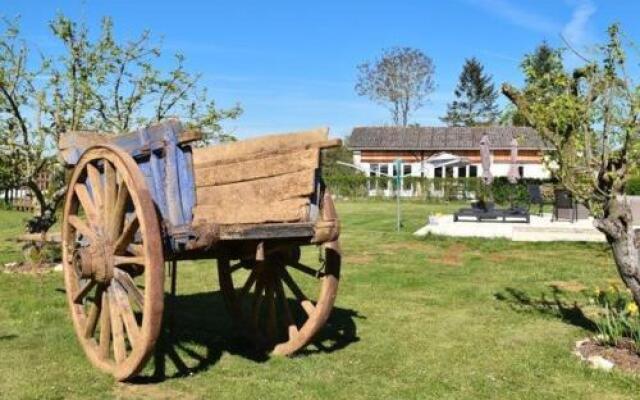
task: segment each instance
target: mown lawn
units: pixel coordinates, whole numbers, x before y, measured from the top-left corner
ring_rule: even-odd
[[[340,292],[329,329],[323,331],[323,351],[313,345],[302,355],[291,359],[262,357],[252,354],[232,330],[218,292],[213,262],[181,263],[174,333],[162,347],[175,349],[188,372],[180,374],[171,358],[156,358],[167,362],[160,379],[153,378],[154,362],[145,371],[146,377],[133,384],[118,384],[89,365],[75,339],[64,298],[62,276],[58,272],[37,276],[0,273],[0,398],[285,398],[431,398],[464,399],[495,398],[587,398],[592,399],[637,398],[639,378],[617,372],[607,373],[588,369],[571,354],[574,342],[590,334],[594,324],[579,310],[586,298],[575,290],[607,285],[616,275],[607,247],[597,244],[532,244],[493,240],[459,240],[431,237],[416,239],[410,233],[422,225],[429,213],[445,212],[459,206],[403,203],[404,228],[396,234],[394,202],[340,202],[338,208],[342,218],[344,261]],[[0,211],[0,261],[7,262],[20,256],[15,244],[4,242],[18,233],[23,215]]]

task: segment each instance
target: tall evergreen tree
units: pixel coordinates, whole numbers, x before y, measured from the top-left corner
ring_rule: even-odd
[[[539,85],[541,80],[551,75],[561,73],[564,69],[561,50],[553,48],[544,40],[532,53],[526,54],[522,63],[521,64],[521,68],[528,74],[525,78],[525,82],[527,86],[535,84]]]
[[[454,92],[456,99],[448,105],[447,114],[441,120],[451,126],[469,126],[488,125],[494,123],[499,113],[496,102],[498,94],[492,81],[492,77],[484,72],[484,67],[475,57],[466,60],[459,78],[459,82]]]
[[[531,52],[525,55],[520,65],[525,74],[525,87],[529,97],[529,101],[535,103],[547,102],[562,94],[553,81],[553,77],[562,75],[564,72],[562,50],[551,47],[545,40]],[[500,119],[500,123],[504,125],[519,126],[529,125],[529,123],[519,110],[512,105],[508,105]]]

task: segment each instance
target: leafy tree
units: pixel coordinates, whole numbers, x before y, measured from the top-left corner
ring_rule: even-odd
[[[530,54],[526,55],[520,67],[525,71],[525,85],[535,85],[539,86],[544,84],[545,77],[556,75],[564,70],[562,52],[560,49],[552,48],[545,40]]]
[[[435,87],[434,79],[435,67],[431,58],[426,55],[420,50],[406,47],[397,47],[385,50],[378,59],[366,62],[358,66],[359,73],[355,89],[358,95],[368,97],[372,100],[388,108],[391,112],[394,124],[398,126],[407,126],[410,114],[424,105],[424,102],[433,91]]]
[[[638,168],[640,160],[640,87],[631,80],[627,72],[629,61],[621,43],[619,26],[614,24],[608,30],[608,42],[600,47],[600,56],[569,74],[557,66],[541,74],[528,63],[522,64],[527,84],[521,91],[507,84],[503,85],[502,91],[517,107],[521,114],[539,133],[552,148],[549,157],[557,166],[556,175],[565,187],[572,192],[577,199],[584,201],[596,218],[595,225],[605,236],[611,247],[615,263],[622,279],[631,292],[636,303],[640,305],[640,244],[636,239],[630,208],[623,194],[629,179]]]
[[[446,116],[440,119],[444,122],[451,126],[474,126],[489,125],[494,123],[499,114],[496,102],[498,95],[490,75],[485,74],[483,65],[474,57],[466,60],[459,78],[459,82],[454,92],[456,100],[449,104]]]
[[[63,132],[89,130],[115,134],[126,132],[174,116],[180,117],[187,126],[200,128],[205,135],[205,141],[228,138],[220,124],[222,120],[237,118],[241,112],[239,105],[229,109],[218,109],[199,82],[200,76],[186,71],[183,55],[177,54],[175,67],[166,72],[155,67],[162,60],[160,47],[152,43],[149,32],[144,32],[134,41],[118,42],[114,36],[111,18],[102,19],[101,32],[97,39],[91,40],[87,25],[75,23],[63,15],[58,15],[50,24],[53,35],[61,41],[67,51],[55,59],[42,56],[38,67],[33,69],[28,47],[20,38],[17,21],[5,21],[5,32],[0,38],[0,114],[0,172],[9,174],[12,187],[29,186],[40,207],[40,213],[29,222],[29,231],[46,231],[55,221],[55,212],[65,193],[63,169],[55,157],[55,146]],[[39,175],[44,171],[54,175],[50,187],[43,190],[37,183]]]

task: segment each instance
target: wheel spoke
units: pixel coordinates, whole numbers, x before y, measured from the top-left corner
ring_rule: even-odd
[[[312,268],[298,262],[292,262],[287,264],[289,265],[289,266],[302,272],[313,277],[318,278],[322,277],[325,275],[321,272],[317,271]]]
[[[257,275],[256,268],[253,268],[251,272],[242,288],[241,289],[239,293],[239,297],[241,298],[246,296],[253,285],[255,283]]]
[[[114,356],[116,363],[121,363],[126,357],[126,350],[123,331],[123,325],[116,297],[112,287],[110,287],[108,292],[109,296],[109,305],[113,343]]]
[[[131,308],[127,294],[119,285],[112,285],[119,308],[120,314],[122,318],[129,341],[134,348],[138,342],[140,334],[140,329],[137,323],[133,312]]]
[[[293,279],[286,269],[281,270],[282,274],[282,278],[294,295],[297,298],[305,312],[310,315],[314,312],[315,308],[313,304],[302,291],[297,284]]]
[[[119,186],[116,200],[113,208],[112,215],[110,222],[112,238],[116,239],[123,229],[124,221],[126,213],[127,203],[129,196],[129,192],[127,187],[123,182]]]
[[[96,214],[98,218],[102,218],[104,207],[104,198],[103,185],[102,185],[100,173],[96,167],[88,162],[87,167],[87,173],[90,185],[91,185],[91,192],[94,203],[96,207]]]
[[[249,265],[246,260],[242,260],[237,263],[229,267],[230,274],[231,273],[233,273],[243,267],[248,267]]]
[[[103,162],[104,164],[104,175],[105,179],[104,186],[104,220],[107,227],[111,226],[113,222],[113,210],[116,200],[116,181],[115,170],[109,161],[105,159]],[[115,238],[111,229],[108,229],[110,238]]]
[[[74,303],[78,304],[82,304],[82,301],[87,294],[91,291],[96,284],[96,281],[92,280],[90,280],[84,284],[76,294],[74,297]]]
[[[91,229],[81,218],[76,215],[71,215],[67,218],[69,224],[73,226],[77,231],[85,237],[89,238],[90,241],[95,241],[95,234]]]
[[[143,249],[142,245],[132,244],[131,244],[127,247],[126,251],[134,255],[135,256],[143,256]]]
[[[266,280],[267,280],[266,285],[265,298],[267,302],[267,334],[269,341],[273,343],[276,338],[277,330],[276,309],[273,283],[271,277],[267,275]]]
[[[143,257],[133,256],[115,256],[113,257],[114,261],[114,265],[118,266],[121,265],[128,265],[133,264],[145,266],[145,258]]]
[[[103,291],[102,287],[98,287],[96,291],[95,297],[93,302],[91,303],[87,318],[85,325],[84,337],[88,339],[94,335],[100,314],[102,301]]]
[[[104,292],[102,296],[102,304],[100,318],[100,330],[99,351],[99,355],[102,359],[106,359],[109,357],[110,339],[111,333],[110,314],[109,305],[108,292]]]
[[[98,227],[99,223],[98,218],[96,207],[88,192],[87,185],[78,183],[74,185],[74,191],[90,223],[94,227]]]
[[[137,231],[139,227],[139,221],[136,215],[134,218],[127,222],[122,233],[117,240],[115,245],[114,254],[122,254],[130,243],[132,242]]]
[[[252,307],[252,315],[251,320],[253,325],[257,328],[259,320],[260,314],[260,310],[263,299],[262,293],[264,289],[264,278],[262,273],[257,278],[256,288],[254,293],[254,297]]]
[[[114,270],[115,279],[122,287],[133,299],[142,310],[144,307],[144,295],[136,285],[131,276],[126,272],[119,269]]]
[[[288,301],[285,294],[283,285],[281,279],[275,278],[275,287],[276,295],[278,299],[282,304],[283,311],[283,320],[286,326],[288,333],[289,340],[298,333],[297,325],[296,327],[294,320]]]

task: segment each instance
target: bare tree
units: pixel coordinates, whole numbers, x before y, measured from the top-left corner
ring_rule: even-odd
[[[432,59],[419,50],[407,47],[397,47],[385,50],[379,58],[373,61],[364,63],[358,66],[359,73],[355,89],[358,95],[368,97],[372,100],[386,107],[390,110],[395,125],[406,127],[411,113],[423,106],[425,101],[435,88],[434,78],[435,68]]]

